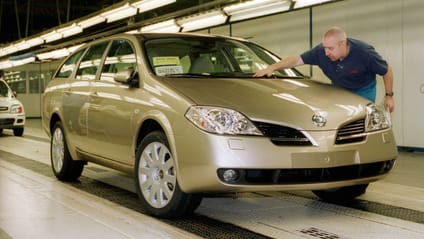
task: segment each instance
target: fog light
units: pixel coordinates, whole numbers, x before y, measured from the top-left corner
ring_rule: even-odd
[[[236,170],[230,169],[228,169],[223,172],[222,176],[225,182],[232,182],[237,180],[239,176],[238,177],[238,172]]]

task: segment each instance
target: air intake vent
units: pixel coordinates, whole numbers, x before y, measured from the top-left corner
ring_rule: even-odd
[[[361,119],[347,124],[341,127],[338,131],[335,144],[344,144],[364,141],[366,137],[365,130],[365,119]]]
[[[309,139],[300,131],[289,127],[261,122],[253,122],[258,129],[267,137],[270,138],[271,142],[276,145],[281,146],[308,146],[312,145]]]

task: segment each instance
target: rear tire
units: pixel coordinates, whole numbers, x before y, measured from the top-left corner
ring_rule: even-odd
[[[136,155],[135,176],[135,181],[137,193],[144,207],[148,213],[154,216],[164,218],[172,218],[181,217],[192,213],[200,204],[202,199],[201,195],[184,193],[179,187],[177,179],[177,171],[175,167],[175,162],[169,148],[168,142],[164,133],[160,131],[155,131],[150,133],[142,140],[137,149]]]
[[[51,139],[51,161],[52,169],[55,175],[59,180],[64,181],[74,181],[78,179],[81,175],[86,161],[74,161],[69,153],[64,132],[63,127],[60,121],[55,123]]]
[[[356,185],[337,188],[333,189],[323,190],[316,190],[312,191],[315,195],[319,197],[325,201],[332,202],[348,202],[365,193],[367,188],[369,184],[362,184],[360,185]]]

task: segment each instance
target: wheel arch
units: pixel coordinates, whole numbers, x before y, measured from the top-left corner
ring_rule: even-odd
[[[49,135],[51,136],[53,132],[54,127],[56,123],[56,122],[61,121],[62,121],[60,117],[57,113],[53,113],[50,119],[49,126]]]
[[[72,159],[75,160],[80,160],[80,158],[76,152],[75,151],[75,147],[71,144],[66,136],[67,135],[66,128],[64,125],[65,122],[64,122],[59,114],[60,113],[55,112],[51,115],[49,123],[49,133],[50,137],[52,136],[55,125],[57,122],[61,122],[63,127],[64,135],[66,139],[66,143],[70,154]]]
[[[136,138],[134,148],[134,156],[136,153],[137,147],[144,138],[150,133],[154,131],[158,130],[162,131],[165,135],[169,145],[170,150],[173,156],[178,173],[179,169],[179,163],[177,157],[176,145],[173,131],[173,127],[170,121],[166,115],[161,112],[152,112],[149,116],[144,118],[140,124]],[[177,172],[177,178],[179,175]]]

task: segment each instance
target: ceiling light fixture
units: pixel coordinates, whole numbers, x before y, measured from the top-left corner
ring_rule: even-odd
[[[176,22],[175,19],[171,19],[171,20],[160,22],[158,23],[145,26],[140,29],[140,32],[145,33],[149,32],[153,32],[172,33],[179,32],[181,28]]]
[[[10,68],[14,66],[12,65],[11,61],[7,60],[3,60],[5,61],[0,61],[0,68],[1,70],[4,69]]]
[[[26,45],[27,44],[31,47],[43,44],[44,43],[44,39],[37,37],[30,39],[26,41]]]
[[[62,34],[58,32],[55,30],[53,31],[40,36],[41,39],[45,39],[44,40],[46,43],[54,41],[62,38]]]
[[[64,38],[81,33],[83,30],[83,28],[75,23],[72,24],[72,25],[58,29],[57,32],[61,33],[63,38]]]
[[[290,7],[290,1],[272,0],[253,0],[249,1],[224,7],[223,9],[230,17],[230,22],[238,21],[252,18],[261,16],[268,15],[280,12],[288,11]]]
[[[131,5],[139,10],[139,13],[145,12],[168,4],[176,2],[176,0],[143,0],[131,4]]]
[[[78,25],[82,27],[84,29],[103,22],[106,20],[104,17],[98,15],[78,22]]]
[[[17,66],[24,65],[30,63],[35,62],[36,58],[33,56],[31,57],[30,57],[18,60],[13,60],[9,62],[13,65],[11,66]]]
[[[40,53],[36,55],[38,59],[42,60],[53,59],[57,59],[68,56],[70,53],[68,49],[66,48],[61,48],[61,49],[50,51],[51,52]]]
[[[129,5],[129,3],[126,4],[122,6],[105,12],[99,15],[105,18],[107,18],[106,19],[108,23],[116,21],[133,16],[137,14],[137,8],[134,7]]]
[[[193,15],[186,18],[179,19],[179,21],[177,18],[177,23],[182,27],[182,31],[185,32],[192,31],[209,27],[223,24],[227,21],[228,16],[224,14],[221,10],[217,10],[219,11],[214,11],[205,13],[198,15]]]
[[[295,0],[295,4],[294,7],[295,9],[300,8],[306,7],[314,5],[319,4],[326,2],[333,1],[331,0]]]

